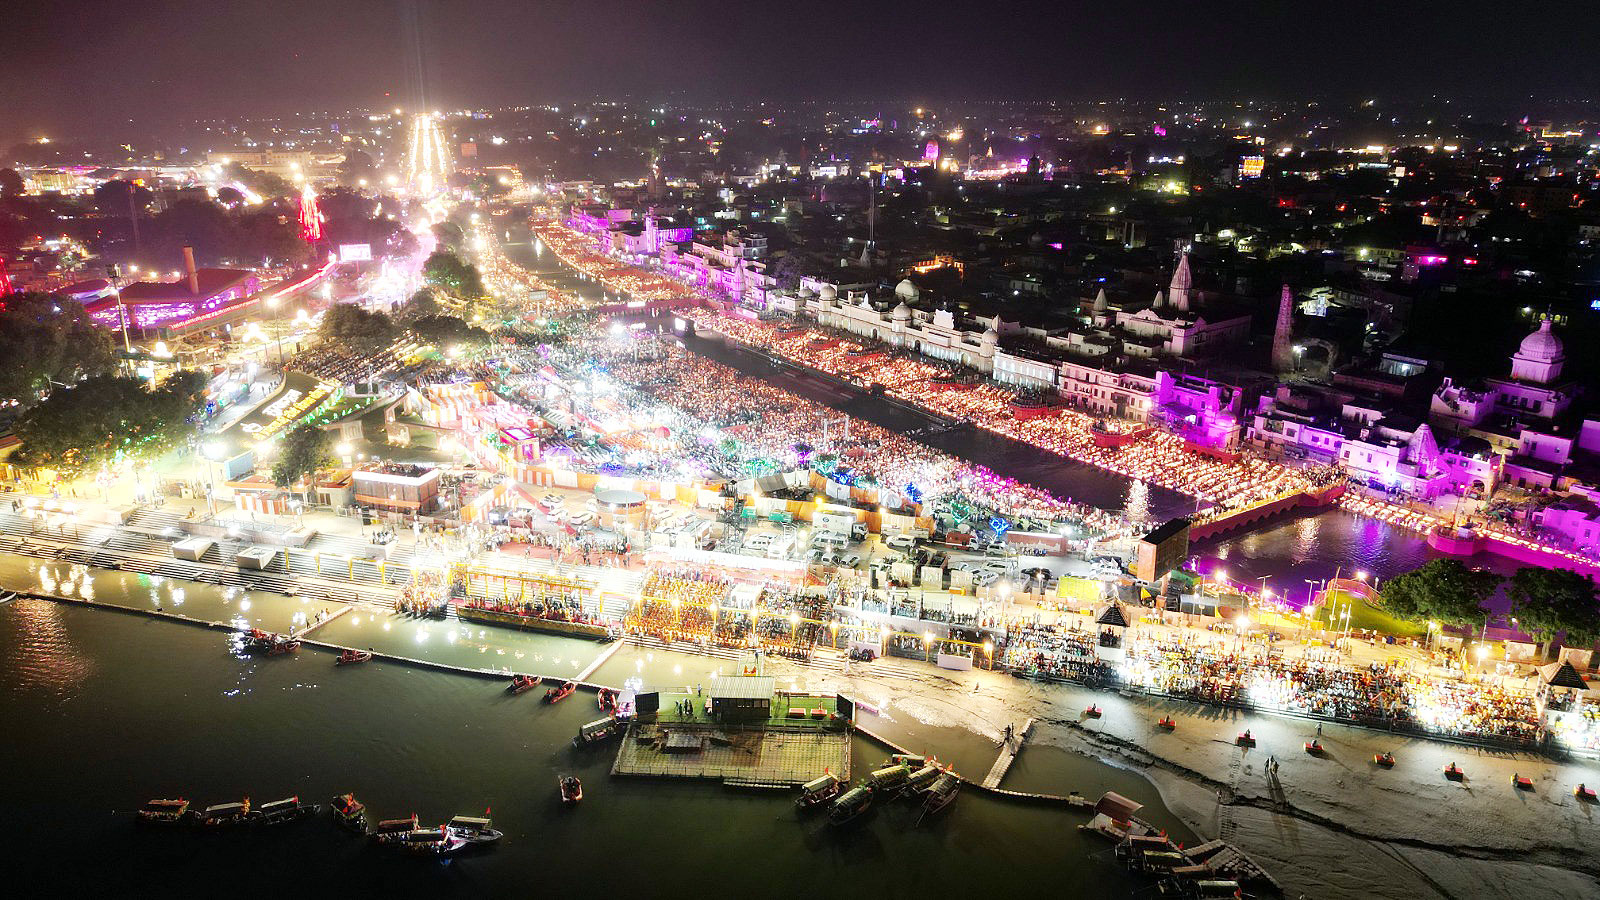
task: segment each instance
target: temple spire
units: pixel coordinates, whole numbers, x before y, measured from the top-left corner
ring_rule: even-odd
[[[1173,275],[1168,291],[1168,295],[1173,306],[1178,310],[1184,312],[1190,311],[1191,307],[1192,275],[1188,253],[1184,253]]]
[[[1293,331],[1294,292],[1286,282],[1282,289],[1272,345],[1271,358],[1273,368],[1279,372],[1288,372],[1294,369]]]

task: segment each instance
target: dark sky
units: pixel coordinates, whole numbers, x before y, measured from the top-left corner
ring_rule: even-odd
[[[802,98],[1171,97],[1333,97],[1508,93],[1600,97],[1594,38],[1600,31],[1600,2],[1255,2],[1069,1],[870,2],[730,0],[154,0],[14,0],[0,17],[0,139],[104,128],[134,118],[136,131],[154,121],[216,114],[391,105],[406,95],[404,9],[419,8],[436,106],[491,105],[627,93],[655,97],[674,92],[696,99]]]

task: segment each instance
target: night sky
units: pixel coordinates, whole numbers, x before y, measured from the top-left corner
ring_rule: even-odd
[[[0,138],[16,138],[134,118],[139,123],[205,116],[406,104],[406,7],[420,10],[433,107],[482,106],[625,95],[693,100],[1022,98],[1179,97],[1417,97],[1433,93],[1579,97],[1600,95],[1592,42],[1600,27],[1600,2],[1497,4],[1474,2],[1137,2],[870,2],[726,0],[498,0],[61,0],[8,5],[0,29]]]

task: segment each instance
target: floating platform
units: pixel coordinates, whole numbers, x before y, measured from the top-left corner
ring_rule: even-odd
[[[633,724],[625,734],[612,770],[613,775],[624,775],[715,780],[731,786],[798,786],[814,779],[826,769],[848,780],[851,760],[850,734],[842,730],[736,727],[661,722]]]

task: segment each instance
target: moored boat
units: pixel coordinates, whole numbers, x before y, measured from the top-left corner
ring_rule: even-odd
[[[802,811],[810,811],[829,803],[845,790],[843,780],[826,770],[824,775],[801,786],[801,794],[795,800],[796,807]]]
[[[546,618],[532,614],[520,608],[508,607],[495,608],[476,601],[470,601],[456,606],[456,615],[461,620],[602,640],[610,638],[610,629],[605,625],[596,623]]]
[[[961,788],[961,781],[953,771],[945,770],[931,785],[925,795],[919,819],[940,812],[954,801]]]
[[[613,716],[608,717],[591,722],[582,726],[573,741],[574,746],[579,747],[591,746],[618,736],[622,733],[625,724]]]
[[[574,805],[582,800],[583,795],[581,779],[571,775],[564,775],[558,778],[558,789],[562,802],[569,806]]]
[[[484,817],[455,816],[443,827],[450,836],[461,838],[470,844],[490,844],[499,841],[504,834],[492,827],[491,819]]]
[[[352,649],[344,649],[336,659],[336,665],[342,666],[361,663],[369,661],[373,658],[373,653],[369,651]]]
[[[351,792],[334,797],[330,805],[336,822],[342,826],[358,832],[364,833],[367,828],[367,823],[364,804],[357,800]]]
[[[883,767],[870,773],[867,778],[866,784],[869,789],[875,792],[880,792],[898,789],[905,784],[911,770],[908,764],[902,763],[895,765]]]
[[[901,788],[903,795],[913,795],[927,789],[938,777],[942,771],[935,760],[930,762],[912,771],[906,778],[905,784]]]
[[[568,681],[563,683],[558,687],[549,689],[544,696],[544,702],[549,703],[555,703],[564,699],[575,691],[576,687],[575,682]]]
[[[242,801],[214,805],[206,808],[199,813],[197,818],[200,825],[207,827],[224,827],[243,823],[249,819],[251,808],[250,800],[247,796]]]
[[[843,825],[857,818],[872,805],[873,791],[862,784],[850,789],[832,801],[829,811],[829,820],[831,825]]]
[[[418,829],[418,817],[414,813],[407,818],[388,820],[381,820],[372,830],[370,835],[374,842],[381,843],[394,843],[404,839],[405,835]]]
[[[507,688],[507,692],[514,695],[523,693],[535,687],[539,684],[541,679],[537,676],[523,675],[513,675],[510,683]]]
[[[451,835],[444,826],[407,831],[395,843],[406,853],[423,856],[446,856],[457,852],[468,843],[465,838]]]
[[[597,695],[597,704],[599,709],[609,714],[614,715],[617,707],[617,692],[609,688],[601,688]]]
[[[175,824],[183,821],[188,816],[189,801],[180,798],[176,799],[155,799],[147,802],[136,813],[139,822],[157,824]]]
[[[297,796],[262,804],[253,814],[253,821],[259,824],[278,824],[292,821],[312,815],[320,808],[318,804],[302,804]]]

